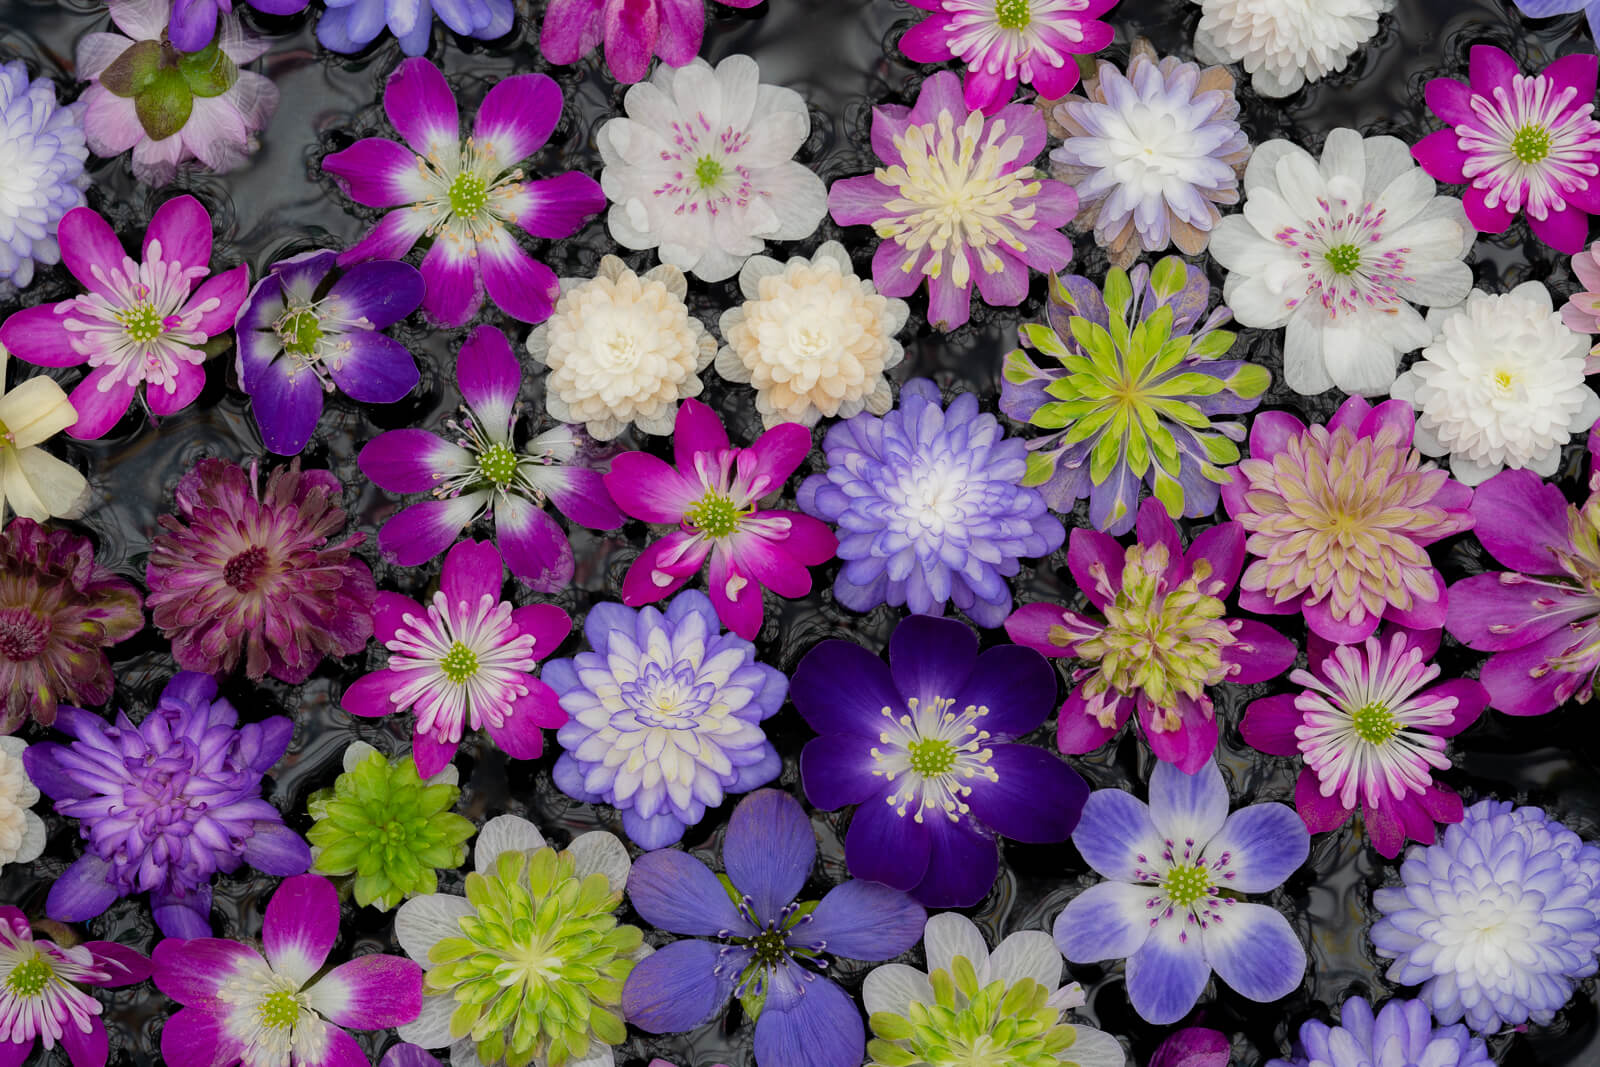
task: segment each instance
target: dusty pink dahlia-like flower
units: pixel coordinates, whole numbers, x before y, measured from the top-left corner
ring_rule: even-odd
[[[356,532],[334,541],[346,527],[346,512],[337,504],[343,486],[327,470],[300,471],[298,461],[273,471],[262,489],[254,463],[248,471],[229,461],[203,458],[180,483],[176,492],[177,514],[160,517],[164,532],[154,540],[147,568],[148,599],[155,625],[173,642],[173,654],[182,668],[216,675],[233,670],[242,660],[252,681],[269,674],[290,684],[304,681],[324,656],[361,652],[372,635],[376,587],[369,567],[351,552],[366,536]]]

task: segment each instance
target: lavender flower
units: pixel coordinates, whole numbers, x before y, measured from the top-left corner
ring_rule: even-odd
[[[32,282],[35,266],[59,263],[60,251],[56,235],[58,222],[70,209],[85,205],[84,190],[90,182],[83,169],[87,154],[83,125],[84,103],[58,105],[54,83],[46,77],[29,80],[24,60],[16,59],[0,66],[0,159],[6,160],[6,180],[0,187],[0,294],[9,287],[24,288]]]
[[[1331,1026],[1319,1020],[1307,1020],[1300,1027],[1293,1057],[1269,1059],[1265,1067],[1368,1067],[1393,1064],[1436,1064],[1440,1067],[1494,1067],[1482,1037],[1473,1037],[1461,1024],[1434,1028],[1427,1004],[1418,1000],[1390,1000],[1376,1015],[1366,998],[1353,995],[1341,1006],[1341,1025]]]
[[[233,0],[172,0],[168,37],[173,47],[183,52],[198,52],[205,48],[215,35],[220,16],[233,13]],[[307,0],[248,0],[250,6],[261,12],[273,15],[286,15],[298,12],[307,6]],[[113,9],[131,0],[110,0]]]
[[[426,51],[433,35],[434,15],[451,30],[463,36],[479,40],[495,40],[510,32],[515,16],[514,0],[329,0],[326,10],[317,23],[317,40],[332,51],[348,54],[362,50],[386,28],[395,35],[405,56],[419,56]]]

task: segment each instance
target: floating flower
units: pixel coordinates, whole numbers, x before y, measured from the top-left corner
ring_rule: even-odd
[[[1459,303],[1472,289],[1472,273],[1462,260],[1476,239],[1457,199],[1434,195],[1435,184],[1406,157],[1404,142],[1392,137],[1363,138],[1356,130],[1341,128],[1328,133],[1319,164],[1304,150],[1282,139],[1259,145],[1245,173],[1246,211],[1220,220],[1211,238],[1210,253],[1228,272],[1224,299],[1242,325],[1267,329],[1285,327],[1283,376],[1291,389],[1310,396],[1336,386],[1349,394],[1378,395],[1390,389],[1400,355],[1427,344],[1432,333],[1412,304],[1443,308]]]
[[[635,865],[628,896],[639,916],[661,930],[692,936],[666,945],[632,970],[623,989],[622,1005],[629,1022],[653,1034],[690,1031],[719,1013],[733,996],[755,1005],[754,1056],[757,1067],[859,1067],[864,1058],[865,1032],[856,1002],[829,977],[829,956],[879,961],[897,956],[919,941],[926,918],[925,910],[906,895],[870,881],[851,880],[833,888],[818,903],[795,900],[809,881],[816,852],[816,836],[798,800],[778,790],[762,789],[742,800],[732,814],[722,845],[723,877],[683,851],[666,849],[646,853]]]
[[[1393,385],[1392,395],[1417,409],[1416,445],[1425,456],[1449,456],[1451,473],[1464,484],[1474,487],[1505,468],[1527,468],[1545,477],[1556,473],[1564,444],[1600,419],[1600,398],[1586,382],[1586,375],[1600,371],[1600,360],[1589,356],[1588,338],[1570,329],[1554,311],[1549,292],[1541,282],[1529,280],[1504,295],[1474,290],[1462,306],[1428,312],[1434,341]]]
[[[413,752],[418,774],[429,779],[443,770],[454,756],[465,729],[486,730],[498,748],[515,760],[535,759],[543,750],[541,727],[555,727],[567,721],[554,692],[532,675],[538,661],[558,647],[570,631],[571,621],[564,610],[548,603],[517,607],[501,598],[505,575],[500,554],[490,543],[467,540],[455,545],[446,556],[438,588],[426,608],[400,593],[378,592],[374,612],[376,635],[389,652],[386,666],[357,680],[346,689],[340,705],[355,716],[372,717],[414,711]]]
[[[1422,458],[1412,444],[1414,420],[1404,401],[1391,400],[1373,406],[1353,396],[1324,424],[1307,427],[1290,413],[1257,413],[1251,426],[1250,453],[1231,473],[1221,492],[1228,512],[1249,533],[1245,548],[1256,558],[1242,576],[1240,603],[1246,610],[1272,614],[1303,613],[1312,632],[1333,643],[1357,643],[1371,635],[1383,619],[1419,631],[1442,626],[1447,600],[1443,579],[1430,560],[1425,546],[1472,528],[1471,491]]]
[[[49,530],[26,518],[15,518],[0,533],[0,693],[4,693],[0,733],[11,734],[29,717],[46,726],[54,723],[58,702],[100,706],[111,698],[114,680],[105,648],[123,641],[140,631],[144,623],[138,589],[95,560],[92,542],[67,530]]]
[[[1006,355],[1002,368],[1001,411],[1012,419],[1054,432],[1030,440],[1024,485],[1037,486],[1051,508],[1066,515],[1078,499],[1088,497],[1091,524],[1116,535],[1133,528],[1141,485],[1147,486],[1173,517],[1201,518],[1215,512],[1225,466],[1237,462],[1245,430],[1243,422],[1211,417],[1249,413],[1271,381],[1264,367],[1242,360],[1221,360],[1236,336],[1219,328],[1228,322],[1228,309],[1219,307],[1201,322],[1211,292],[1204,271],[1167,256],[1152,269],[1142,263],[1129,275],[1113,267],[1102,290],[1082,275],[1052,276],[1046,324],[1024,324],[1019,341],[1039,353],[1042,367],[1022,347]]]
[[[7,393],[4,386],[9,353],[0,344],[0,520],[4,519],[7,506],[17,515],[40,523],[54,516],[75,517],[87,496],[87,481],[77,469],[44,451],[41,444],[58,432],[73,425],[78,416],[65,392],[54,380],[42,374],[32,376]]]
[[[1202,62],[1225,64],[1239,62],[1253,77],[1253,90],[1265,97],[1285,97],[1333,72],[1345,70],[1354,52],[1376,34],[1380,17],[1395,8],[1396,0],[1340,0],[1318,4],[1285,4],[1277,0],[1192,0],[1203,8],[1195,33],[1194,50]]]
[[[612,238],[627,249],[659,249],[661,260],[710,283],[732,277],[750,255],[764,250],[766,241],[792,241],[810,236],[826,212],[825,186],[810,169],[792,158],[810,135],[810,120],[804,99],[791,89],[760,83],[757,63],[746,55],[730,55],[713,68],[704,60],[686,57],[686,66],[660,65],[650,80],[629,89],[624,99],[625,117],[612,118],[600,127],[595,138],[604,164],[600,180],[611,205],[607,221]]]
[[[810,450],[810,431],[796,424],[782,424],[765,432],[748,448],[732,448],[719,417],[707,406],[691,398],[680,405],[674,431],[675,467],[645,452],[629,452],[617,457],[605,478],[606,486],[624,513],[648,522],[677,525],[679,529],[654,542],[633,562],[623,580],[623,602],[632,607],[661,600],[679,589],[708,562],[709,597],[724,625],[747,641],[757,637],[763,617],[762,588],[789,598],[804,597],[811,589],[809,568],[831,560],[838,543],[824,522],[792,511],[763,509],[759,501],[779,491]]]
[[[224,15],[233,13],[233,0],[174,0],[171,6],[171,17],[167,35],[172,46],[182,52],[191,53],[203,50],[215,37],[219,21]],[[258,11],[271,15],[285,15],[297,13],[307,7],[307,0],[248,0],[248,5]],[[109,0],[112,9],[137,0]]]
[[[535,238],[568,238],[605,204],[595,180],[575,170],[549,178],[529,180],[521,163],[545,145],[562,114],[563,96],[555,81],[542,74],[515,75],[495,82],[480,105],[470,138],[461,139],[456,98],[440,70],[425,58],[404,59],[387,80],[384,96],[385,113],[405,144],[373,136],[325,158],[322,166],[357,204],[391,209],[362,241],[339,256],[340,265],[401,258],[421,238],[432,239],[420,267],[426,286],[423,311],[442,326],[462,326],[480,311],[485,293],[500,310],[521,322],[540,323],[550,315],[560,291],[557,277],[548,266],[529,257],[507,229],[513,223]]]
[[[329,471],[300,470],[298,460],[272,471],[263,489],[255,463],[248,470],[223,459],[205,458],[183,477],[175,492],[176,514],[159,517],[163,532],[153,540],[145,574],[153,623],[173,643],[173,656],[184,669],[213,674],[229,673],[241,664],[252,681],[268,675],[293,685],[304,681],[325,656],[350,656],[363,650],[371,635],[375,585],[369,566],[352,552],[366,537],[359,531],[345,535],[347,516],[338,503],[344,488]]]
[[[1216,765],[1208,760],[1191,776],[1170,763],[1158,763],[1150,777],[1148,806],[1120,788],[1099,789],[1090,795],[1072,840],[1089,866],[1106,879],[1074,897],[1054,922],[1054,941],[1070,962],[1087,963],[1126,958],[1126,983],[1131,1003],[1142,1019],[1160,1025],[1176,1022],[1191,1010],[1213,972],[1236,993],[1256,1002],[1276,1001],[1299,986],[1306,967],[1306,953],[1285,918],[1271,907],[1243,899],[1277,889],[1309,855],[1309,833],[1293,809],[1278,803],[1254,804],[1229,815],[1229,792]]]
[[[0,865],[33,862],[42,852],[47,839],[43,820],[30,809],[40,799],[40,792],[28,776],[23,757],[28,747],[22,739],[13,736],[2,736],[0,740]]]
[[[376,1030],[412,1022],[422,1006],[422,968],[404,957],[374,953],[357,956],[319,975],[340,933],[340,902],[334,884],[317,875],[303,874],[282,881],[266,905],[261,936],[265,955],[237,941],[207,937],[189,940],[169,938],[158,943],[153,954],[155,987],[182,1006],[161,1029],[163,1060],[176,1065],[240,1062],[245,1064],[308,1067],[371,1062],[347,1029]]]
[[[427,964],[422,1012],[415,1022],[399,1026],[402,1039],[427,1048],[449,1047],[452,1064],[530,1064],[534,1067],[614,1067],[613,1048],[627,1037],[620,1006],[623,984],[638,960],[651,952],[637,927],[618,924],[615,914],[629,880],[630,862],[626,848],[611,833],[593,832],[580,835],[559,852],[525,819],[505,814],[487,822],[476,841],[474,871],[466,875],[466,896],[428,894],[404,902],[395,916],[395,936],[408,955]],[[483,975],[502,975],[485,987]]]
[[[1064,142],[1050,153],[1053,174],[1075,188],[1081,207],[1073,225],[1092,232],[1115,266],[1126,269],[1143,252],[1159,252],[1173,245],[1188,255],[1201,255],[1220,216],[1218,206],[1238,203],[1240,179],[1252,149],[1239,124],[1233,77],[1220,65],[1205,68],[1170,56],[1161,60],[1143,39],[1136,41],[1126,74],[1102,59],[1094,76],[1085,82],[1084,93],[1055,101],[1047,112],[1050,130]]]
[[[703,387],[698,375],[716,356],[716,340],[686,307],[687,283],[683,272],[665,263],[639,276],[615,256],[606,255],[594,279],[562,279],[562,293],[551,318],[531,331],[526,345],[535,362],[546,365],[545,404],[551,415],[563,423],[583,423],[592,438],[611,441],[632,423],[644,433],[670,435],[679,400],[698,395]]]
[[[1314,640],[1309,671],[1296,669],[1289,677],[1303,692],[1259,699],[1249,706],[1240,728],[1247,743],[1271,755],[1305,758],[1294,797],[1301,816],[1312,833],[1328,832],[1344,824],[1360,803],[1367,832],[1381,855],[1393,859],[1408,839],[1431,845],[1436,838],[1435,823],[1459,823],[1464,807],[1454,790],[1433,781],[1434,772],[1452,766],[1444,751],[1447,741],[1477,720],[1489,700],[1483,685],[1470,679],[1453,679],[1434,685],[1442,670],[1427,662],[1438,649],[1440,631],[1395,631],[1382,638],[1370,635],[1363,644],[1330,646]]]
[[[1391,999],[1375,1016],[1371,1005],[1363,996],[1350,996],[1341,1007],[1341,1025],[1332,1026],[1314,1018],[1301,1024],[1296,1041],[1294,1057],[1269,1059],[1265,1067],[1362,1067],[1391,1062],[1403,1064],[1438,1064],[1442,1067],[1494,1067],[1483,1038],[1474,1036],[1461,1024],[1435,1028],[1427,1005],[1423,1001]]]
[[[1581,11],[1586,12],[1592,36],[1600,41],[1600,0],[1515,0],[1516,6],[1524,15],[1534,18],[1542,18]]]
[[[1075,687],[1060,709],[1056,742],[1063,753],[1078,754],[1095,750],[1118,733],[1136,708],[1140,729],[1156,758],[1193,774],[1206,764],[1215,748],[1219,730],[1207,687],[1222,683],[1249,684],[1275,677],[1291,665],[1297,652],[1292,641],[1257,621],[1225,618],[1224,600],[1237,582],[1245,552],[1244,533],[1239,523],[1221,523],[1200,533],[1185,553],[1176,527],[1159,501],[1147,498],[1138,511],[1136,543],[1124,548],[1106,534],[1078,528],[1071,531],[1067,562],[1073,578],[1103,620],[1047,603],[1026,604],[1004,622],[1010,639],[1050,657],[1073,657],[1085,664],[1073,672]]]
[[[59,105],[54,82],[45,76],[30,80],[24,60],[16,59],[0,65],[0,154],[8,161],[6,185],[0,194],[0,292],[8,287],[25,288],[31,283],[36,265],[51,265],[61,261],[56,229],[62,217],[71,209],[85,205],[85,191],[91,180],[83,171],[88,151],[83,127],[85,104]]]
[[[905,352],[895,336],[908,320],[909,308],[904,301],[879,295],[872,282],[857,278],[847,252],[838,242],[828,241],[810,257],[794,256],[784,263],[761,255],[750,258],[738,274],[744,304],[722,312],[719,327],[727,343],[716,354],[716,372],[729,381],[750,383],[756,389],[756,405],[767,429],[784,421],[813,426],[823,417],[849,418],[864,410],[882,416],[892,404],[892,393],[884,372],[900,363]]]
[[[412,355],[402,344],[378,332],[412,313],[422,301],[424,286],[421,275],[410,265],[395,261],[364,262],[335,277],[336,252],[323,250],[303,253],[275,263],[251,291],[236,317],[240,385],[252,400],[252,409],[268,450],[281,455],[296,455],[305,449],[323,409],[324,395],[339,389],[363,403],[393,403],[405,397],[420,380]]]
[[[1600,242],[1595,242],[1588,250],[1573,254],[1570,264],[1582,290],[1574,293],[1560,311],[1561,320],[1572,332],[1589,335],[1600,334]],[[1600,344],[1590,349],[1590,359],[1600,358]]]
[[[872,144],[882,165],[869,175],[834,181],[827,205],[839,225],[871,225],[880,240],[873,261],[873,281],[884,296],[909,297],[926,278],[929,295],[928,319],[938,330],[952,330],[968,321],[974,281],[984,302],[995,307],[1019,305],[1027,295],[1030,270],[1060,271],[1072,258],[1071,240],[1060,230],[1078,210],[1078,195],[1066,184],[1041,177],[1032,165],[1046,145],[1046,127],[1040,111],[1031,104],[1009,104],[990,117],[965,105],[958,75],[944,70],[923,81],[915,107],[885,105],[873,109]]]
[[[694,62],[702,43],[706,15],[702,0],[647,0],[643,6],[630,6],[622,0],[552,0],[545,13],[538,46],[545,59],[560,66],[575,63],[603,44],[606,66],[617,83],[638,83],[648,75],[653,55],[661,57],[663,67],[682,67]],[[756,6],[761,0],[718,0],[729,7],[742,9]]]
[[[361,51],[387,27],[394,34],[404,55],[419,56],[426,52],[432,39],[434,15],[456,34],[479,40],[492,41],[510,34],[515,16],[515,0],[342,0],[333,0],[317,22],[317,38],[322,45],[335,52],[346,54]]]
[[[77,819],[86,850],[50,888],[46,912],[58,922],[83,922],[98,916],[118,898],[148,892],[157,925],[169,937],[209,937],[212,876],[248,864],[266,875],[285,876],[303,873],[311,862],[307,844],[284,824],[280,812],[261,797],[261,777],[285,754],[294,728],[289,719],[278,715],[240,727],[234,706],[217,696],[217,682],[210,676],[182,671],[168,682],[155,708],[135,725],[123,711],[112,724],[84,709],[61,706],[55,727],[72,739],[71,743],[36,742],[22,756],[34,785],[53,799],[59,816]]]
[[[644,849],[671,846],[731,793],[746,793],[777,778],[783,763],[759,724],[782,708],[789,682],[781,671],[757,661],[754,645],[735,635],[725,634],[709,598],[695,590],[678,592],[664,612],[648,606],[636,611],[614,603],[595,604],[586,617],[584,631],[592,651],[547,663],[542,675],[571,719],[556,734],[564,750],[552,772],[559,789],[581,802],[610,804],[620,810],[626,835]]]
[[[626,520],[609,495],[590,449],[579,430],[562,424],[534,436],[518,449],[513,441],[523,372],[502,331],[483,325],[470,333],[456,360],[456,382],[466,410],[460,421],[446,421],[454,442],[422,429],[387,430],[364,446],[358,458],[362,472],[379,487],[397,493],[431,493],[434,498],[404,508],[381,527],[377,544],[385,557],[403,566],[417,566],[434,558],[451,546],[466,528],[492,507],[498,545],[511,572],[537,592],[556,592],[566,587],[575,573],[575,560],[565,532],[543,509],[547,499],[574,523],[596,529],[615,529]]]
[[[1503,233],[1518,213],[1525,211],[1534,235],[1552,248],[1570,254],[1581,251],[1587,239],[1589,215],[1600,214],[1600,123],[1592,117],[1600,62],[1593,53],[1564,56],[1536,75],[1523,75],[1510,55],[1493,45],[1473,45],[1469,55],[1469,84],[1442,77],[1433,78],[1424,90],[1428,107],[1449,127],[1424,137],[1411,152],[1427,172],[1442,182],[1467,184],[1464,200],[1467,216],[1479,232]]]
[[[1231,1067],[1232,1061],[1231,1043],[1226,1035],[1218,1031],[1202,1027],[1188,1027],[1174,1033],[1161,1043],[1148,1062],[1147,1067]]]
[[[390,1047],[381,1060],[379,1067],[442,1067],[439,1060],[420,1046],[404,1042],[401,1042]]]
[[[1006,580],[1020,573],[1020,558],[1043,558],[1062,546],[1066,533],[1038,491],[1022,486],[1026,466],[1024,442],[1006,436],[996,417],[979,411],[976,395],[963,392],[945,409],[938,386],[928,379],[914,379],[902,386],[900,406],[880,419],[864,413],[830,428],[824,439],[828,470],[805,479],[797,495],[801,509],[838,527],[843,534],[838,553],[845,563],[834,583],[835,598],[852,610],[866,612],[880,604],[903,605],[920,614],[942,614],[950,601],[982,627],[997,627],[1011,610],[1013,594]]]
[[[315,822],[306,837],[312,846],[312,872],[337,877],[353,876],[352,887],[356,904],[390,911],[406,898],[437,891],[437,869],[457,870],[466,861],[466,841],[477,830],[471,821],[451,810],[460,796],[459,775],[452,764],[426,779],[419,776],[412,756],[391,760],[364,742],[353,742],[344,752],[342,772],[331,788],[312,794],[307,810]]]
[[[1421,985],[1418,995],[1442,1024],[1464,1021],[1471,1029],[1485,1034],[1527,1023],[1547,1026],[1573,993],[1576,983],[1596,972],[1600,937],[1600,848],[1587,843],[1538,808],[1485,799],[1466,809],[1463,821],[1447,828],[1436,845],[1412,847],[1400,869],[1402,886],[1375,889],[1372,904],[1382,915],[1369,932],[1378,956],[1393,960],[1385,977],[1402,985]]]

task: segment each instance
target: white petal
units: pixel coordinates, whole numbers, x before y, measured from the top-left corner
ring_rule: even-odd
[[[398,1027],[399,1036],[405,1041],[430,1049],[443,1048],[451,1043],[449,1020],[456,1006],[452,995],[424,996],[421,1013],[416,1020]],[[452,1058],[453,1063],[461,1062]]]
[[[1330,190],[1343,199],[1353,201],[1359,199],[1366,172],[1366,155],[1362,137],[1358,131],[1348,128],[1336,128],[1327,134],[1320,162],[1320,170]]]
[[[479,834],[475,848],[474,869],[480,873],[491,871],[500,853],[507,851],[531,851],[544,847],[546,842],[539,830],[529,820],[510,814],[499,816],[489,821]]]
[[[1303,395],[1315,395],[1333,387],[1333,380],[1327,369],[1322,346],[1322,326],[1315,320],[1304,313],[1291,318],[1287,325],[1284,349],[1284,379],[1289,388]]]
[[[1081,1067],[1125,1067],[1128,1062],[1127,1056],[1118,1040],[1110,1034],[1088,1027],[1075,1024],[1076,1035],[1073,1045],[1062,1053],[1068,1063]]]
[[[24,813],[24,832],[22,841],[14,858],[14,862],[31,862],[41,855],[46,843],[47,835],[45,824],[39,816],[30,810]]]
[[[930,918],[925,926],[924,945],[930,972],[941,969],[949,971],[956,956],[965,956],[977,971],[981,971],[988,958],[988,949],[982,934],[971,920],[955,912],[942,912]]]
[[[1408,145],[1403,141],[1391,135],[1366,138],[1364,145],[1366,161],[1363,200],[1369,202],[1375,199],[1398,177],[1417,168]]]
[[[928,975],[904,964],[888,964],[876,968],[867,975],[862,988],[863,1001],[869,1015],[882,1012],[903,1016],[907,1014],[911,1003],[933,1004],[935,997]]]
[[[1010,984],[1029,977],[1041,985],[1048,991],[1054,992],[1061,982],[1063,959],[1051,936],[1041,931],[1029,931],[1016,932],[1005,938],[994,950],[980,976],[980,986],[999,978]]]
[[[447,894],[427,894],[406,900],[396,912],[394,923],[396,938],[407,955],[417,962],[426,964],[433,947],[443,939],[460,935],[460,919],[476,913],[474,907],[463,897]]]
[[[1522,283],[1514,288],[1509,295],[1516,297],[1535,305],[1542,311],[1549,312],[1554,310],[1549,291],[1542,282],[1535,280]]]
[[[568,849],[575,861],[576,875],[581,879],[593,873],[601,873],[605,875],[614,891],[621,891],[625,886],[632,865],[626,847],[615,835],[602,831],[594,831],[581,835],[572,841]]]
[[[1389,317],[1373,314],[1358,316],[1347,325],[1325,327],[1322,332],[1323,359],[1326,369],[1340,389],[1351,395],[1374,396],[1386,393],[1394,382],[1397,360],[1397,354],[1385,329],[1393,322]]]
[[[342,765],[345,772],[352,772],[371,755],[378,752],[376,748],[366,742],[358,740],[347,746],[342,759]]]

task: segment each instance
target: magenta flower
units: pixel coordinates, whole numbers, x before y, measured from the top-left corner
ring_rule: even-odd
[[[141,263],[128,256],[106,220],[88,208],[76,208],[63,217],[58,232],[63,263],[88,292],[66,300],[20,310],[0,325],[0,343],[21,360],[47,367],[67,367],[87,363],[91,370],[69,396],[79,418],[66,432],[79,439],[97,439],[109,431],[127,410],[142,383],[150,413],[160,416],[176,413],[194,400],[205,384],[203,345],[213,337],[228,332],[249,288],[248,267],[242,264],[216,276],[211,276],[212,219],[198,200],[186,194],[167,201],[155,213],[145,235]]]
[[[559,293],[558,277],[548,266],[529,257],[507,228],[517,224],[534,238],[568,238],[607,204],[598,182],[579,171],[528,181],[521,163],[544,146],[561,117],[563,98],[557,83],[543,74],[518,75],[495,82],[480,105],[470,138],[461,139],[456,98],[441,71],[425,58],[404,60],[388,80],[384,95],[385,112],[406,145],[383,138],[366,138],[324,159],[323,166],[358,204],[391,209],[369,235],[340,256],[340,265],[402,258],[420,238],[432,239],[420,267],[427,287],[422,309],[443,326],[462,326],[480,310],[485,292],[499,309],[524,322],[540,323],[550,316]]]
[[[603,44],[606,64],[616,82],[627,84],[639,82],[649,73],[652,56],[659,56],[665,66],[680,67],[692,62],[699,53],[705,27],[705,8],[702,0],[551,0],[545,14],[538,45],[547,61],[561,66],[574,63]],[[742,9],[756,6],[761,0],[718,0],[727,6]]]
[[[1523,75],[1508,53],[1492,45],[1474,45],[1469,54],[1470,85],[1442,77],[1431,80],[1424,91],[1428,105],[1450,128],[1427,135],[1411,149],[1426,172],[1442,182],[1468,184],[1463,200],[1469,221],[1482,233],[1504,233],[1515,215],[1526,210],[1533,233],[1553,249],[1570,254],[1582,250],[1588,234],[1588,215],[1600,213],[1600,124],[1592,118],[1600,60],[1594,53],[1564,56],[1536,75]]]
[[[623,512],[647,522],[676,525],[680,528],[648,546],[631,565],[624,579],[623,600],[629,607],[659,601],[682,587],[709,559],[708,592],[722,623],[745,640],[755,640],[763,619],[762,587],[788,598],[803,597],[811,590],[810,568],[833,558],[838,542],[826,523],[794,511],[762,509],[760,500],[779,491],[810,450],[811,432],[800,424],[784,423],[765,432],[748,448],[731,448],[724,426],[710,407],[690,398],[681,403],[674,430],[675,468],[645,452],[629,452],[617,457],[604,482]]]
[[[375,1031],[412,1022],[422,1010],[423,971],[419,965],[404,957],[375,953],[357,956],[319,975],[340,933],[339,894],[330,880],[305,873],[283,881],[267,903],[260,937],[264,954],[236,941],[209,937],[186,940],[171,937],[157,944],[153,955],[155,987],[182,1006],[161,1031],[161,1053],[167,1067],[203,1067],[236,1063],[280,1067],[355,1067],[371,1061],[346,1028]]]

